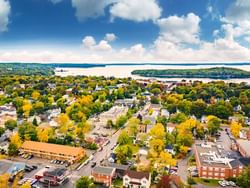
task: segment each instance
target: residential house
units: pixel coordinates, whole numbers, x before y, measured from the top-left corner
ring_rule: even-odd
[[[236,139],[236,144],[238,148],[238,150],[243,157],[245,157],[250,158],[250,141],[248,140],[238,139],[237,141]]]
[[[151,182],[151,174],[148,172],[140,172],[129,170],[128,169],[123,177],[123,185],[124,187],[133,188],[150,188]]]
[[[93,178],[94,182],[100,183],[106,185],[107,187],[111,186],[112,182],[113,177],[114,179],[115,173],[115,168],[111,167],[97,166],[92,169],[91,175]]]
[[[115,168],[115,177],[117,177],[122,178],[125,174],[128,169],[129,169],[129,165],[125,165],[114,163],[110,163],[108,162],[104,165],[111,168]]]

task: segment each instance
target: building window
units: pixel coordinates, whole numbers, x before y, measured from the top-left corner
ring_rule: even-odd
[[[213,167],[209,167],[209,171],[213,171]]]
[[[220,176],[223,177],[225,176],[225,173],[221,173]]]
[[[207,175],[207,172],[203,171],[202,174],[203,175]]]
[[[214,171],[219,171],[219,168],[214,168]]]
[[[221,172],[225,172],[225,169],[223,168],[221,168]]]
[[[203,170],[207,170],[207,167],[202,167]]]

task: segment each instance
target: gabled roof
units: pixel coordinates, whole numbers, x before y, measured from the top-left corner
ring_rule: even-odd
[[[130,178],[137,179],[143,179],[144,178],[149,179],[150,175],[150,173],[148,172],[140,172],[129,170],[127,170],[125,174],[126,175],[130,177]]]

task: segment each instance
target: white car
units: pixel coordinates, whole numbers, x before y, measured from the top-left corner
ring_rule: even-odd
[[[223,181],[220,181],[218,182],[220,186],[225,187],[228,185]]]

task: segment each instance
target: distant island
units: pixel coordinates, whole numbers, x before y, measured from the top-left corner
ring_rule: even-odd
[[[154,69],[140,70],[136,70],[132,71],[132,75],[137,75],[145,77],[149,77],[168,78],[201,78],[222,79],[243,78],[250,78],[250,72],[239,69],[234,68],[218,67],[214,67],[216,68],[196,69],[170,69],[158,70]]]

